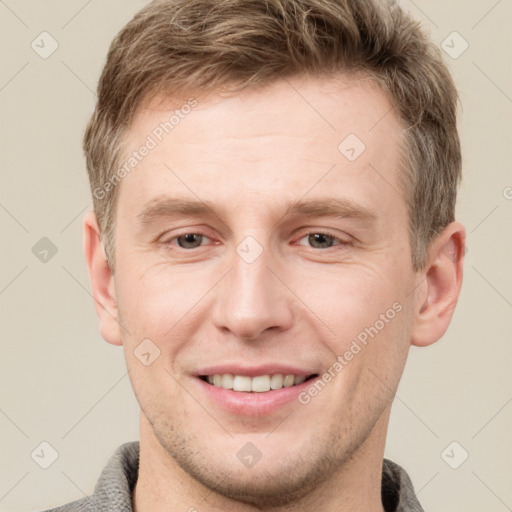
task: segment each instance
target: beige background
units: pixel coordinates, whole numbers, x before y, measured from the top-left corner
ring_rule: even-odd
[[[100,337],[82,251],[81,219],[92,204],[80,146],[84,125],[93,108],[95,87],[111,38],[145,2],[141,0],[108,1],[102,0],[0,0],[1,75],[0,79],[1,123],[1,157],[0,214],[2,249],[0,253],[0,301],[2,333],[0,367],[0,509],[4,511],[39,510],[89,495],[107,459],[122,442],[138,439],[138,409],[126,373],[122,349],[105,343]],[[449,45],[451,54],[459,54],[465,42],[451,33],[456,30],[470,46],[456,58],[445,56],[459,88],[463,107],[460,126],[464,155],[464,176],[458,207],[458,218],[468,229],[468,248],[463,289],[453,321],[443,340],[428,348],[411,350],[409,362],[396,396],[385,455],[407,468],[426,511],[512,511],[512,379],[511,375],[512,249],[511,224],[512,198],[511,152],[512,72],[511,0],[451,1],[403,0],[403,5],[428,27],[435,43]],[[40,468],[30,455],[45,440],[58,452],[58,459],[47,469]],[[45,60],[30,47],[43,30],[49,32],[60,47]],[[31,248],[43,237],[49,238],[59,251],[45,263],[36,258]],[[449,467],[460,461],[465,449],[470,456],[457,470]],[[458,444],[443,458],[440,453],[455,440]],[[44,49],[52,48],[47,38]]]

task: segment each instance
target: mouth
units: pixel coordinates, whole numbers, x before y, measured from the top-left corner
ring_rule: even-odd
[[[204,375],[198,375],[200,379],[214,387],[244,393],[265,393],[279,390],[283,388],[294,387],[302,384],[317,377],[318,374],[303,375],[285,374],[280,373],[251,376],[225,373],[224,374]]]

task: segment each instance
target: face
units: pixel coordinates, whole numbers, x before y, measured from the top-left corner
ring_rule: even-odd
[[[178,123],[158,140],[154,130],[186,102],[159,98],[140,109],[127,138],[127,155],[144,145],[149,134],[156,144],[120,184],[117,216],[115,289],[122,339],[131,381],[147,428],[179,466],[203,484],[227,496],[256,503],[289,499],[317,486],[364,449],[382,450],[391,399],[403,370],[410,342],[417,277],[412,269],[408,233],[408,213],[399,182],[401,127],[385,95],[371,80],[340,76],[334,80],[298,78],[230,96],[197,97],[197,106],[181,109]],[[230,390],[231,377],[215,377],[213,385],[206,381],[214,375],[235,375],[235,385],[285,388],[251,392]],[[285,379],[254,376],[296,375]]]

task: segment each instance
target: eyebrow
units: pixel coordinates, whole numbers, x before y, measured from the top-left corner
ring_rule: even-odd
[[[291,202],[286,205],[281,218],[288,216],[321,217],[329,217],[341,219],[349,218],[368,222],[377,219],[376,213],[370,209],[353,201],[343,198],[327,197],[306,201],[300,199]],[[199,200],[176,198],[165,196],[158,196],[146,204],[142,212],[136,216],[144,227],[161,218],[169,217],[180,215],[215,217],[223,220],[216,210],[215,204],[207,200]]]

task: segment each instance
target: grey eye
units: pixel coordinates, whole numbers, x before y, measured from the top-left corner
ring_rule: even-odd
[[[336,239],[334,236],[322,233],[311,233],[302,238],[307,238],[309,244],[314,248],[327,248],[333,246]]]
[[[176,237],[176,240],[179,247],[186,249],[194,248],[200,246],[202,239],[206,236],[199,233],[189,233]],[[199,239],[199,243],[197,243],[198,241]]]

